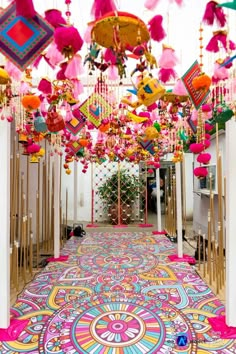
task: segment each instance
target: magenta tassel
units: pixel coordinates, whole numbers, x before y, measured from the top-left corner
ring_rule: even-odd
[[[202,20],[204,24],[209,25],[213,25],[214,21],[215,11],[217,4],[217,2],[215,1],[209,1],[206,6],[204,14]]]
[[[51,80],[45,79],[47,78],[42,78],[39,83],[38,86],[38,90],[45,94],[51,94],[52,92],[52,85],[50,81]]]
[[[59,27],[66,24],[66,20],[62,17],[61,11],[57,9],[52,9],[45,11],[45,19],[55,28]]]
[[[60,65],[61,68],[56,75],[57,80],[65,80],[67,79],[65,75],[65,73],[67,66],[67,62],[65,62],[61,64]]]
[[[159,1],[160,0],[146,0],[144,4],[144,7],[148,9],[149,10],[154,10],[156,7]]]
[[[107,13],[114,11],[117,11],[116,4],[115,6],[114,0],[94,0],[91,11],[91,15],[92,15],[97,19],[103,16]]]
[[[224,12],[222,7],[216,7],[215,12],[216,20],[221,27],[224,27],[226,23],[226,16]]]
[[[226,50],[227,48],[227,35],[223,33],[217,33],[212,37],[206,47],[206,50],[214,53],[219,52],[220,48],[219,47],[219,43],[217,42],[221,42],[221,43]],[[229,43],[229,49],[234,50],[236,47],[235,43],[230,40],[229,39],[228,45]]]
[[[166,34],[162,26],[163,17],[160,15],[156,15],[148,22],[150,35],[152,39],[159,42],[163,39],[165,38]]]
[[[36,12],[34,8],[34,5],[32,0],[15,0],[16,6],[16,14],[17,16],[21,16],[27,18],[33,18],[36,14]]]
[[[171,80],[171,79],[175,79],[177,78],[177,74],[174,69],[170,68],[169,69],[161,68],[159,71],[158,76],[159,80],[163,82],[164,83],[165,83]]]

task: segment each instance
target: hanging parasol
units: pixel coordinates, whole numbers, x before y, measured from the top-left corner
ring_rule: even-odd
[[[140,44],[148,42],[150,38],[150,35],[146,25],[141,19],[134,15],[126,12],[115,11],[108,13],[102,17],[98,20],[93,22],[93,27],[91,33],[91,37],[93,41],[106,48],[112,48],[118,50],[125,49],[126,45],[136,46]]]

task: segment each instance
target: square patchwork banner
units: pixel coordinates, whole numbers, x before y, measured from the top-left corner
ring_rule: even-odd
[[[78,109],[77,108],[75,113],[75,110],[71,112],[74,114],[74,115],[72,119],[68,122],[66,122],[66,129],[70,131],[75,137],[85,125],[86,121],[86,119]]]
[[[102,120],[109,117],[113,110],[113,107],[99,94],[95,92],[91,95],[88,98],[79,108],[80,112],[97,128],[101,125]]]
[[[206,91],[202,90],[195,90],[192,84],[193,79],[201,74],[201,68],[197,60],[196,60],[186,73],[182,76],[182,80],[189,95],[192,102],[197,110],[198,110],[203,103],[204,103],[210,92],[210,90]]]
[[[38,14],[37,14],[32,18],[27,18],[20,16],[16,16],[16,5],[13,3],[0,13],[0,52],[23,72],[43,51],[50,43],[53,39],[54,29],[51,25]]]
[[[155,153],[154,149],[154,145],[151,140],[148,140],[144,141],[140,140],[139,142],[140,144],[143,148],[143,149],[147,150],[150,154],[154,155]]]

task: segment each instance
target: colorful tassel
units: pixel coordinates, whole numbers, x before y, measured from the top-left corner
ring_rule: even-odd
[[[217,31],[213,32],[213,36],[208,43],[206,47],[206,50],[214,53],[219,52],[220,48],[219,45],[219,41],[223,46],[226,51],[228,45],[229,49],[234,50],[236,47],[235,43],[231,41],[232,40],[227,41],[227,33],[228,32],[219,30],[220,31]]]
[[[76,79],[73,79],[71,80],[73,84],[73,94],[75,98],[76,98],[84,92],[84,88],[83,85],[80,80]]]
[[[177,95],[188,95],[187,91],[181,79],[178,79],[174,87],[172,92]]]
[[[78,55],[74,55],[74,57],[69,61],[65,71],[65,76],[69,79],[75,79],[79,76],[84,73],[81,56],[77,54]]]
[[[104,61],[109,64],[114,65],[117,63],[117,56],[115,52],[112,48],[107,48],[104,52],[103,57]]]
[[[156,15],[148,22],[149,28],[148,27],[150,34],[151,38],[156,41],[159,42],[165,38],[166,34],[162,26],[163,17],[160,15]]]
[[[45,56],[49,61],[51,65],[55,66],[57,65],[64,60],[64,57],[58,49],[56,44],[54,43],[56,42],[52,42],[48,49],[47,54],[46,52]]]
[[[66,21],[63,17],[60,10],[56,9],[51,9],[46,11],[45,12],[45,19],[55,28],[59,27],[63,25],[66,25]]]
[[[175,79],[177,78],[177,74],[175,70],[170,68],[169,69],[161,68],[158,73],[158,77],[160,81],[163,81],[161,82],[165,83],[171,80],[171,79]]]
[[[11,78],[19,82],[21,79],[22,75],[22,71],[19,70],[11,61],[7,60],[5,64],[4,68],[7,72]]]
[[[27,18],[33,18],[36,14],[36,10],[35,12],[33,1],[31,0],[15,0],[16,8],[16,14],[17,16],[21,16]]]
[[[225,26],[226,22],[226,17],[222,9],[223,8],[218,7],[217,8],[218,4],[216,1],[209,1],[206,6],[204,14],[202,20],[204,24],[209,25],[213,25],[214,21],[215,19],[221,27]]]
[[[91,11],[91,14],[96,20],[103,16],[107,13],[114,11],[117,11],[117,8],[115,4],[114,0],[94,0]]]
[[[155,9],[159,1],[160,0],[146,0],[144,4],[144,7],[151,11]]]
[[[212,79],[213,83],[216,83],[221,80],[225,80],[229,78],[229,74],[227,69],[225,67],[221,67],[221,63],[219,61],[214,64],[214,71]]]
[[[63,62],[65,63],[60,64],[60,68],[61,68],[56,75],[57,80],[65,80],[67,79],[65,75],[65,73],[67,66],[67,62]]]
[[[66,58],[70,58],[74,55],[81,49],[83,44],[83,40],[80,35],[76,27],[71,26],[69,27],[59,27],[55,29],[54,35],[54,39],[58,49]]]
[[[117,66],[113,65],[110,65],[108,69],[108,79],[114,81],[119,79],[119,74]]]
[[[165,45],[163,45],[163,49],[162,54],[159,60],[159,67],[167,69],[172,68],[177,65],[178,61],[178,59],[173,48],[171,48]]]
[[[39,83],[38,86],[38,90],[47,95],[47,94],[51,94],[52,92],[52,85],[50,80],[46,78],[42,78]]]

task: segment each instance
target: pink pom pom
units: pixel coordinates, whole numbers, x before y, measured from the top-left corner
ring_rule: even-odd
[[[65,76],[69,79],[74,79],[78,77],[80,75],[84,73],[84,69],[83,68],[81,56],[77,54],[78,55],[74,55],[72,59],[68,62],[67,67],[65,71]]]
[[[154,40],[159,42],[165,38],[166,34],[162,26],[163,17],[160,15],[155,15],[148,23],[149,27],[148,27],[150,34],[151,38]]]
[[[211,141],[209,140],[205,140],[204,143],[204,148],[206,149],[211,145]]]
[[[173,88],[172,92],[177,95],[188,95],[187,91],[181,79],[178,79],[175,84],[174,88]]]
[[[214,127],[215,126],[208,123],[205,123],[205,130],[207,131],[211,131]]]
[[[52,85],[50,81],[51,80],[45,79],[47,78],[42,78],[39,83],[38,86],[38,90],[45,94],[51,94],[52,92]]]
[[[19,0],[15,0],[16,6],[16,14],[17,16],[21,16],[27,18],[33,18],[36,14],[36,10],[35,12],[33,1],[31,0],[23,0],[25,1]]]
[[[75,55],[74,54],[76,53],[81,49],[83,44],[83,40],[80,35],[78,31],[75,27],[71,26],[69,27],[59,27],[55,29],[54,35],[54,39],[58,49],[60,52],[66,55],[68,50],[69,50],[69,54]]]
[[[153,164],[154,168],[158,169],[158,168],[162,167],[161,166],[159,162],[154,162]]]
[[[163,82],[164,83],[165,83],[171,80],[171,79],[175,79],[177,78],[177,74],[174,69],[170,68],[169,69],[161,68],[159,71],[158,76],[159,80]]]
[[[159,1],[160,0],[146,0],[144,4],[144,7],[148,9],[149,10],[154,10],[157,5]]]
[[[114,11],[118,11],[117,10],[114,0],[94,0],[91,11],[91,15],[95,17],[95,19],[97,19],[103,16],[107,13]]]
[[[178,59],[176,55],[175,56],[175,51],[171,48],[164,48],[162,52],[161,56],[159,60],[159,66],[162,68],[167,69],[172,68],[177,65],[178,61]]]
[[[208,174],[208,169],[205,167],[196,167],[194,170],[194,175],[199,178],[203,178],[207,176]]]
[[[41,147],[39,146],[41,145],[38,145],[34,143],[28,146],[27,147],[26,149],[27,153],[32,154],[37,153],[39,152]]]
[[[199,163],[207,164],[209,163],[211,158],[211,154],[207,153],[202,153],[198,155],[197,160]]]
[[[46,11],[45,12],[45,19],[55,28],[60,27],[62,25],[66,25],[66,21],[62,16],[61,11],[57,9],[51,9]]]
[[[209,104],[203,104],[202,107],[202,112],[210,112],[212,110],[212,106]]]
[[[203,143],[193,143],[191,144],[190,144],[189,148],[192,153],[196,154],[201,153],[204,149],[205,147]]]
[[[205,139],[208,140],[211,138],[211,135],[207,133],[205,133]]]

